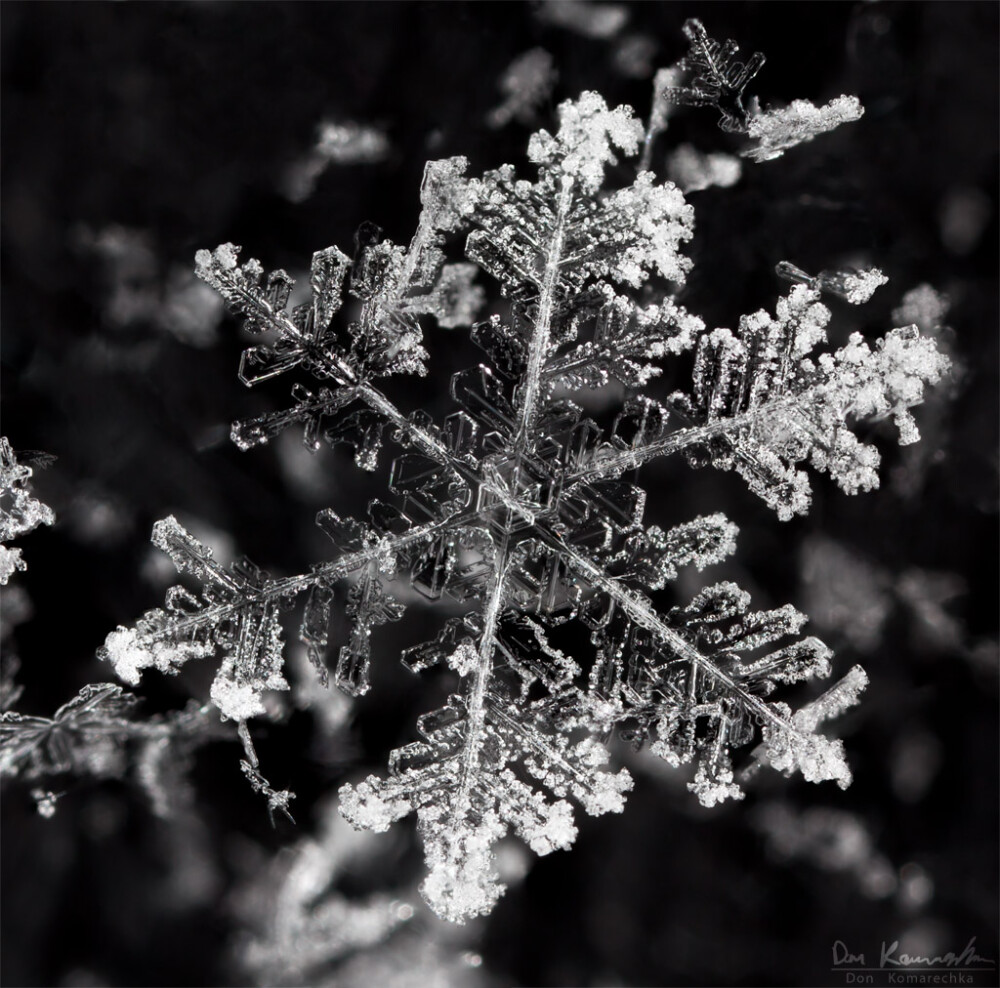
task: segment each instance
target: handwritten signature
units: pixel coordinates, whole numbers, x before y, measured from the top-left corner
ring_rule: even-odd
[[[882,940],[878,968],[910,967],[955,968],[966,968],[976,964],[987,966],[995,966],[995,960],[977,955],[975,948],[976,937],[972,937],[961,952],[949,951],[943,954],[930,957],[899,952],[899,941],[895,940],[890,943]],[[836,940],[832,949],[834,967],[851,966],[866,967],[865,953],[852,953],[843,941]]]

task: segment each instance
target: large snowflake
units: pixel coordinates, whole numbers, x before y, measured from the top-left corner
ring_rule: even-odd
[[[609,109],[596,93],[562,104],[558,133],[537,132],[527,148],[538,177],[520,180],[510,165],[471,179],[461,157],[427,164],[418,229],[408,247],[394,245],[368,224],[359,231],[353,259],[333,246],[312,256],[311,301],[288,309],[291,278],[239,259],[233,244],[197,253],[197,272],[262,341],[244,352],[239,375],[249,385],[295,371],[315,384],[294,383],[290,408],[234,425],[233,438],[242,449],[266,442],[288,427],[302,426],[307,447],[351,443],[359,468],[373,470],[385,441],[402,447],[391,466],[391,501],[372,500],[364,520],[321,511],[316,522],[337,547],[337,557],[301,575],[276,579],[246,561],[226,570],[173,517],[157,523],[153,541],[202,584],[199,595],[174,587],[165,607],[110,635],[103,653],[130,684],[148,667],[174,673],[187,660],[222,655],[211,696],[223,715],[239,723],[250,781],[282,810],[291,794],[273,790],[259,771],[245,722],[264,712],[263,691],[284,688],[281,614],[296,597],[306,598],[300,634],[320,675],[355,696],[372,684],[372,630],[404,612],[393,588],[404,579],[432,602],[446,596],[463,606],[432,641],[402,653],[411,671],[450,666],[461,686],[442,707],[418,718],[419,739],[392,753],[387,774],[341,790],[341,811],[357,827],[379,830],[415,812],[430,869],[422,891],[436,913],[456,921],[490,910],[501,891],[490,850],[511,828],[539,855],[573,843],[573,803],[592,814],[620,811],[633,782],[626,770],[609,768],[608,741],[619,732],[674,765],[694,763],[691,789],[706,806],[740,794],[731,753],[745,747],[748,761],[845,786],[851,781],[841,742],[816,732],[820,723],[854,703],[867,680],[858,668],[797,713],[773,695],[781,687],[830,673],[830,651],[816,638],[799,636],[806,618],[790,606],[760,612],[733,582],[710,583],[685,605],[659,610],[651,596],[686,567],[706,568],[734,552],[737,528],[720,513],[691,519],[665,531],[642,523],[646,492],[623,478],[651,459],[673,455],[735,471],[782,519],[808,510],[807,464],[827,473],[848,493],[877,486],[878,453],[850,430],[859,418],[894,416],[905,442],[917,438],[910,409],[947,363],[914,327],[895,329],[871,347],[856,335],[833,353],[824,348],[830,310],[819,301],[822,290],[862,303],[882,280],[878,272],[809,276],[787,264],[781,269],[795,284],[774,310],[741,317],[736,331],[707,328],[656,285],[679,287],[692,264],[680,251],[693,232],[694,211],[677,188],[642,170],[623,186],[624,160],[638,154],[647,132],[628,106]],[[486,294],[473,281],[482,272],[500,284],[502,312],[470,325],[486,361],[452,376],[453,413],[438,424],[422,411],[404,411],[379,388],[380,378],[426,371],[422,328],[472,324]],[[693,386],[661,403],[641,394],[663,359],[694,348]],[[603,432],[569,396],[618,381],[630,396],[609,432]],[[338,596],[354,624],[348,644],[327,655],[331,610]],[[566,654],[572,622],[585,627],[594,648]],[[445,263],[444,245],[464,233],[467,263]]]

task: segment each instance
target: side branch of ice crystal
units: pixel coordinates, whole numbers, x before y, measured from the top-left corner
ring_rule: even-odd
[[[7,437],[0,437],[0,543],[5,543],[31,531],[40,525],[52,525],[56,517],[51,509],[32,495],[29,482],[34,470],[24,462],[20,462]],[[0,545],[0,585],[6,585],[12,573],[27,569],[19,548]],[[21,461],[27,460],[27,455],[21,454]]]

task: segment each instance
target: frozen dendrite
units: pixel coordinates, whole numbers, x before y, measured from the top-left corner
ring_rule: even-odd
[[[709,37],[703,24],[693,17],[684,23],[684,32],[689,42],[689,52],[683,59],[658,72],[654,79],[654,96],[641,167],[650,167],[652,141],[666,126],[668,117],[680,106],[712,107],[719,112],[718,127],[729,133],[746,135],[754,142],[741,151],[742,156],[761,162],[780,157],[789,149],[861,117],[863,109],[855,96],[842,95],[819,108],[807,100],[795,100],[787,107],[761,110],[756,99],[746,99],[745,90],[767,61],[762,53],[756,52],[745,61],[738,60],[739,46],[733,41],[718,42]],[[692,190],[712,184],[731,185],[734,179],[688,186]],[[733,166],[720,162],[724,176],[732,176]]]
[[[858,99],[853,96],[839,96],[820,108],[806,100],[795,100],[788,107],[768,110],[749,121],[747,129],[748,135],[758,143],[742,153],[747,157],[759,162],[775,159],[783,155],[786,150],[836,128],[841,124],[858,120],[864,112]]]
[[[0,437],[0,542],[5,543],[31,531],[42,524],[49,525],[53,524],[55,517],[51,509],[32,495],[29,484],[33,471],[26,461],[30,458],[47,460],[38,454],[21,455],[21,463],[6,437]],[[11,575],[16,571],[27,569],[19,549],[0,544],[0,585],[6,585]]]
[[[670,103],[693,106],[712,106],[720,113],[719,128],[731,132],[746,132],[750,122],[750,115],[743,101],[744,90],[765,64],[765,56],[757,51],[745,62],[737,61],[738,45],[731,40],[720,43],[709,37],[704,26],[699,20],[692,18],[685,22],[683,30],[689,42],[689,54],[676,66],[687,80],[684,85],[671,85],[663,91],[663,98]]]
[[[171,799],[176,803],[184,789],[183,769],[193,748],[211,737],[212,708],[194,706],[182,712],[140,720],[134,716],[139,699],[113,683],[88,684],[50,717],[23,714],[11,709],[19,700],[23,690],[15,680],[20,664],[10,640],[13,627],[30,617],[30,601],[19,587],[3,587],[0,639],[3,653],[0,668],[0,778],[4,780],[46,781],[61,777],[122,778],[134,763],[139,785],[145,790],[155,811],[168,816]],[[5,540],[29,531],[40,524],[53,524],[55,517],[51,509],[33,497],[27,485],[33,470],[15,456],[6,438],[0,438],[0,486],[5,501],[0,517],[0,536]],[[37,786],[30,791],[41,816],[52,817],[61,793]],[[3,585],[14,569],[26,569],[18,551],[2,547],[0,562]],[[42,454],[21,454],[21,460],[46,463],[50,458]]]
[[[134,780],[145,793],[155,814],[165,817],[175,815],[184,803],[188,787],[186,772],[194,749],[212,738],[214,715],[210,707],[193,705],[177,713],[143,719],[135,717],[139,698],[108,682],[84,686],[75,697],[57,709],[51,717],[27,715],[8,710],[0,714],[0,778],[30,781],[64,778],[123,778],[134,768]],[[60,794],[39,788],[33,791],[41,815],[51,817]]]
[[[838,350],[827,349],[825,291],[858,305],[883,278],[875,272],[809,276],[786,264],[795,286],[773,308],[740,318],[736,331],[707,327],[657,286],[682,284],[692,263],[680,250],[693,233],[693,210],[675,186],[641,169],[629,182],[609,189],[605,169],[637,154],[649,132],[627,106],[609,109],[597,93],[562,104],[558,131],[535,133],[527,147],[538,176],[520,179],[510,165],[471,179],[461,157],[427,164],[417,232],[407,247],[390,243],[370,224],[360,229],[353,258],[332,246],[313,255],[310,301],[287,310],[291,278],[240,258],[232,243],[197,253],[197,272],[261,340],[244,353],[239,376],[248,386],[294,371],[292,406],[233,426],[232,439],[245,450],[299,425],[309,450],[348,443],[360,468],[372,470],[386,442],[402,447],[390,471],[390,500],[372,500],[363,520],[321,510],[316,523],[337,548],[336,557],[299,576],[276,578],[245,560],[226,570],[172,517],[156,524],[153,539],[202,590],[172,589],[165,607],[110,635],[102,654],[130,684],[150,667],[171,674],[189,660],[221,656],[211,698],[249,747],[248,719],[264,713],[264,692],[284,688],[281,614],[299,597],[306,599],[299,635],[322,680],[331,666],[337,687],[354,696],[370,690],[377,627],[402,615],[401,580],[434,603],[446,596],[464,612],[446,621],[436,639],[403,652],[403,663],[415,673],[439,665],[460,683],[442,707],[417,719],[418,739],[391,754],[388,775],[341,788],[341,812],[357,827],[378,831],[415,812],[430,871],[421,891],[436,913],[455,922],[489,911],[503,890],[491,850],[511,829],[539,855],[570,846],[576,834],[572,803],[593,815],[620,811],[633,784],[627,770],[609,767],[616,732],[675,765],[692,764],[691,789],[705,806],[742,795],[739,782],[761,764],[846,786],[851,778],[841,743],[816,729],[854,703],[868,680],[858,667],[798,712],[776,697],[785,686],[829,674],[831,653],[819,639],[800,636],[806,617],[790,606],[755,611],[747,594],[732,582],[710,582],[687,603],[661,610],[651,597],[685,567],[706,568],[734,552],[737,528],[720,513],[679,521],[667,530],[642,523],[646,492],[622,477],[651,460],[677,454],[697,465],[733,470],[784,520],[809,509],[807,465],[829,474],[848,494],[877,487],[879,454],[850,428],[859,419],[894,417],[906,442],[917,438],[910,410],[948,363],[914,327],[895,328],[872,346],[855,333]],[[469,324],[483,301],[480,273],[498,282],[505,311],[473,323],[469,334],[487,359],[451,378],[456,410],[439,424],[423,411],[404,412],[379,387],[381,377],[425,372],[424,329]],[[740,92],[763,59],[737,69],[732,46],[710,43],[695,31],[697,87],[737,120]],[[569,396],[615,381],[632,392],[610,430],[602,431]],[[661,403],[642,393],[664,359],[694,349],[693,386]],[[589,630],[593,652],[567,654],[562,628],[573,622]],[[337,648],[328,633],[334,605],[353,620],[348,642]],[[464,234],[467,263],[446,263],[443,247],[453,235]],[[288,805],[257,773],[256,783],[274,809]],[[753,749],[740,767],[733,755],[742,748]]]

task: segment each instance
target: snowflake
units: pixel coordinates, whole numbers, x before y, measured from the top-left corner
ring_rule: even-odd
[[[259,773],[246,721],[265,712],[265,692],[285,689],[282,612],[305,597],[300,636],[319,675],[354,697],[372,688],[372,631],[403,615],[402,581],[433,602],[448,598],[462,609],[431,642],[404,651],[401,661],[415,673],[438,665],[460,685],[442,706],[417,719],[418,739],[392,753],[387,774],[341,788],[341,812],[353,825],[378,832],[414,812],[430,869],[421,892],[438,915],[457,922],[490,910],[502,892],[492,848],[512,830],[539,855],[570,846],[576,834],[573,803],[592,815],[621,811],[633,779],[611,763],[616,732],[674,765],[692,764],[690,789],[706,807],[743,794],[734,752],[748,748],[747,762],[847,786],[851,778],[841,742],[817,732],[820,725],[856,702],[867,681],[859,667],[797,712],[774,695],[789,685],[831,674],[831,652],[819,639],[800,636],[806,617],[790,606],[758,611],[732,581],[710,582],[688,602],[661,610],[651,597],[688,566],[702,571],[735,551],[737,527],[718,512],[680,521],[668,530],[643,524],[646,492],[623,477],[649,461],[673,455],[736,473],[782,520],[809,509],[809,464],[850,493],[877,487],[879,454],[850,428],[859,419],[894,417],[906,442],[916,437],[911,409],[948,363],[914,327],[894,329],[872,346],[855,333],[838,349],[827,348],[825,291],[859,305],[884,278],[877,272],[809,276],[783,265],[795,284],[773,309],[741,317],[736,330],[709,329],[662,288],[681,285],[693,264],[681,251],[693,232],[694,212],[679,189],[642,169],[623,185],[624,165],[643,146],[647,131],[629,107],[610,108],[593,92],[561,105],[557,132],[538,131],[527,146],[538,177],[524,180],[508,165],[472,179],[462,157],[427,164],[417,231],[407,247],[391,243],[370,223],[360,229],[353,258],[332,246],[312,256],[311,299],[288,310],[292,281],[282,270],[268,275],[233,244],[197,252],[196,269],[261,341],[244,352],[239,377],[249,386],[292,371],[315,382],[293,384],[291,407],[233,425],[233,441],[246,450],[298,425],[310,450],[347,443],[359,468],[373,470],[386,442],[402,447],[390,468],[391,502],[373,500],[363,520],[321,511],[316,521],[338,553],[300,576],[274,577],[245,559],[226,569],[172,517],[156,524],[153,541],[202,586],[198,594],[176,586],[162,608],[109,636],[102,654],[130,684],[149,668],[172,674],[189,660],[221,656],[210,696],[224,717],[236,721],[248,755],[243,769],[273,809],[286,810],[291,793],[274,791]],[[487,359],[451,378],[455,411],[438,424],[422,410],[404,412],[380,387],[380,378],[426,372],[425,328],[469,324],[485,299],[480,274],[499,283],[504,311],[472,323],[470,334]],[[719,68],[716,105],[735,120],[740,94],[763,57],[737,69],[730,46],[711,45],[691,27],[692,45]],[[568,396],[614,382],[632,393],[606,433]],[[670,356],[694,350],[693,386],[660,402],[642,392]],[[353,621],[348,643],[336,650],[328,639],[336,599]],[[569,654],[564,628],[587,630],[594,650]],[[464,234],[466,263],[446,262],[447,237]],[[708,94],[708,69],[699,62],[700,89]]]

